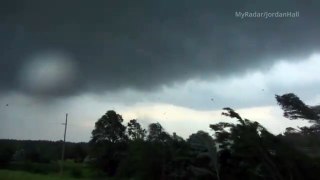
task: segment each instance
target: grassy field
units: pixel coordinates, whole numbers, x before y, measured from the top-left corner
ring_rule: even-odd
[[[0,179],[3,180],[60,180],[58,179],[67,180],[75,180],[80,178],[78,178],[74,178],[61,176],[57,174],[47,174],[49,175],[38,174],[26,172],[20,171],[4,170],[0,170]],[[85,179],[83,178],[81,178],[81,179]]]
[[[64,172],[62,176],[59,172],[60,167],[56,161],[56,163],[44,164],[35,163],[21,164],[16,163],[11,164],[8,169],[0,169],[0,180],[41,180],[53,180],[57,179],[68,180],[72,180],[79,179],[77,180],[96,179],[100,179],[101,177],[105,177],[105,175],[98,172],[88,167],[81,165],[83,164],[78,164],[71,161],[65,161],[64,164]]]

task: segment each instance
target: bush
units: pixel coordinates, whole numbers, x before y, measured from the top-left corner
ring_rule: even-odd
[[[53,164],[35,163],[30,162],[26,161],[28,162],[19,162],[11,163],[8,167],[8,169],[13,170],[21,170],[34,173],[46,174],[54,172],[58,172],[59,171],[59,167],[57,164]]]
[[[12,150],[8,148],[5,148],[1,149],[0,147],[0,168],[3,168],[7,166],[10,162],[14,153],[13,150]]]
[[[71,169],[70,173],[72,177],[77,178],[82,178],[83,177],[83,173],[81,169],[77,168],[72,168],[74,169]]]

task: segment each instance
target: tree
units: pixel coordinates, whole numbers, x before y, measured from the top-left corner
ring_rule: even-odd
[[[0,151],[0,168],[6,167],[10,162],[11,161],[14,154],[14,149],[10,147],[5,147],[1,146]]]
[[[319,123],[320,119],[320,117],[319,106],[310,106],[306,105],[303,101],[301,101],[299,97],[292,93],[288,93],[288,94],[281,95],[276,95],[275,97],[277,101],[278,104],[280,105],[284,112],[284,117],[288,118],[292,120],[297,119],[305,119],[310,121],[313,122]]]
[[[305,135],[320,135],[320,124],[315,124],[309,127],[299,127],[300,132]]]
[[[320,106],[311,106],[307,105],[302,101],[301,101],[299,97],[292,93],[288,93],[281,96],[277,95],[276,94],[276,99],[279,105],[280,105],[284,112],[284,117],[288,118],[292,120],[299,119],[303,119],[308,120],[313,123],[316,123],[309,127],[303,127],[299,128],[301,134],[308,135],[315,134],[313,135],[319,134],[320,130]]]
[[[227,112],[221,113],[224,115],[238,120],[239,124],[221,123],[209,126],[215,131],[216,140],[219,144],[221,149],[220,154],[220,160],[222,175],[222,179],[234,178],[241,175],[247,179],[260,179],[264,177],[268,179],[281,180],[283,178],[275,162],[273,153],[274,149],[266,145],[273,141],[274,136],[258,123],[243,118],[231,108],[224,108]],[[231,172],[234,173],[232,176]]]
[[[201,131],[199,131],[195,134],[190,135],[187,141],[196,152],[197,156],[198,159],[202,159],[206,158],[210,160],[207,164],[209,169],[209,171],[204,168],[201,168],[201,172],[209,177],[211,173],[212,174],[211,170],[214,170],[217,179],[220,180],[220,173],[218,161],[218,155],[215,141],[214,140],[207,132]],[[200,170],[198,166],[196,169]]]
[[[287,135],[294,134],[298,133],[297,129],[291,127],[287,127],[284,133],[284,135]]]
[[[149,126],[148,130],[149,132],[147,138],[149,141],[158,142],[166,142],[171,139],[170,135],[166,132],[164,130],[160,123],[151,123]]]
[[[121,115],[117,114],[115,111],[111,110],[106,112],[106,114],[101,117],[95,124],[95,128],[92,132],[92,138],[90,142],[91,146],[91,154],[95,159],[93,165],[104,171],[111,176],[115,175],[119,164],[125,158],[126,154],[127,142],[126,144],[128,138],[126,134],[126,127],[122,124],[123,120]]]
[[[207,132],[199,130],[201,131],[196,132],[198,133],[191,134],[187,140],[187,141],[191,146],[193,149],[201,151],[208,151],[210,149],[209,146],[211,147],[211,143],[215,148],[215,144],[214,140]]]
[[[138,120],[132,119],[134,120],[130,120],[127,125],[129,138],[133,140],[144,140],[146,136],[146,130],[142,128],[140,124],[136,121]]]
[[[126,127],[122,124],[123,120],[121,115],[117,114],[115,111],[111,110],[106,112],[106,114],[101,117],[95,124],[95,128],[92,132],[92,137],[91,142],[93,143],[97,143],[107,141],[113,143],[122,142],[128,139],[125,133]]]

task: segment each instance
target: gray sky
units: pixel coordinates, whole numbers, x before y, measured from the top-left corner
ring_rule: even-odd
[[[288,126],[300,126],[307,123],[296,121],[288,121],[281,116],[281,110],[275,103],[274,95],[291,92],[295,93],[307,103],[316,104],[320,103],[320,78],[319,74],[320,66],[320,21],[320,3],[312,0],[306,1],[221,1],[210,0],[196,1],[171,1],[167,0],[157,1],[98,1],[91,2],[83,0],[71,1],[16,1],[12,0],[0,2],[0,124],[0,138],[37,139],[58,140],[62,138],[64,115],[67,111],[70,115],[70,123],[68,136],[70,141],[88,141],[95,121],[111,108],[122,114],[126,122],[132,118],[136,118],[146,127],[149,123],[158,121],[170,132],[175,131],[185,137],[199,129],[208,130],[209,123],[215,123],[227,118],[220,116],[222,107],[231,107],[237,109],[244,116],[260,122],[274,133],[280,133]],[[235,17],[235,12],[288,12],[299,12],[299,18],[243,18]]]

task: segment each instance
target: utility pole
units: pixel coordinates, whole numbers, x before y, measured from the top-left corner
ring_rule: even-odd
[[[60,172],[62,176],[63,173],[63,167],[64,159],[65,149],[65,145],[66,135],[67,127],[68,113],[66,113],[66,116],[65,123],[62,123],[62,125],[65,125],[64,136],[62,151],[61,162],[61,167]]]

